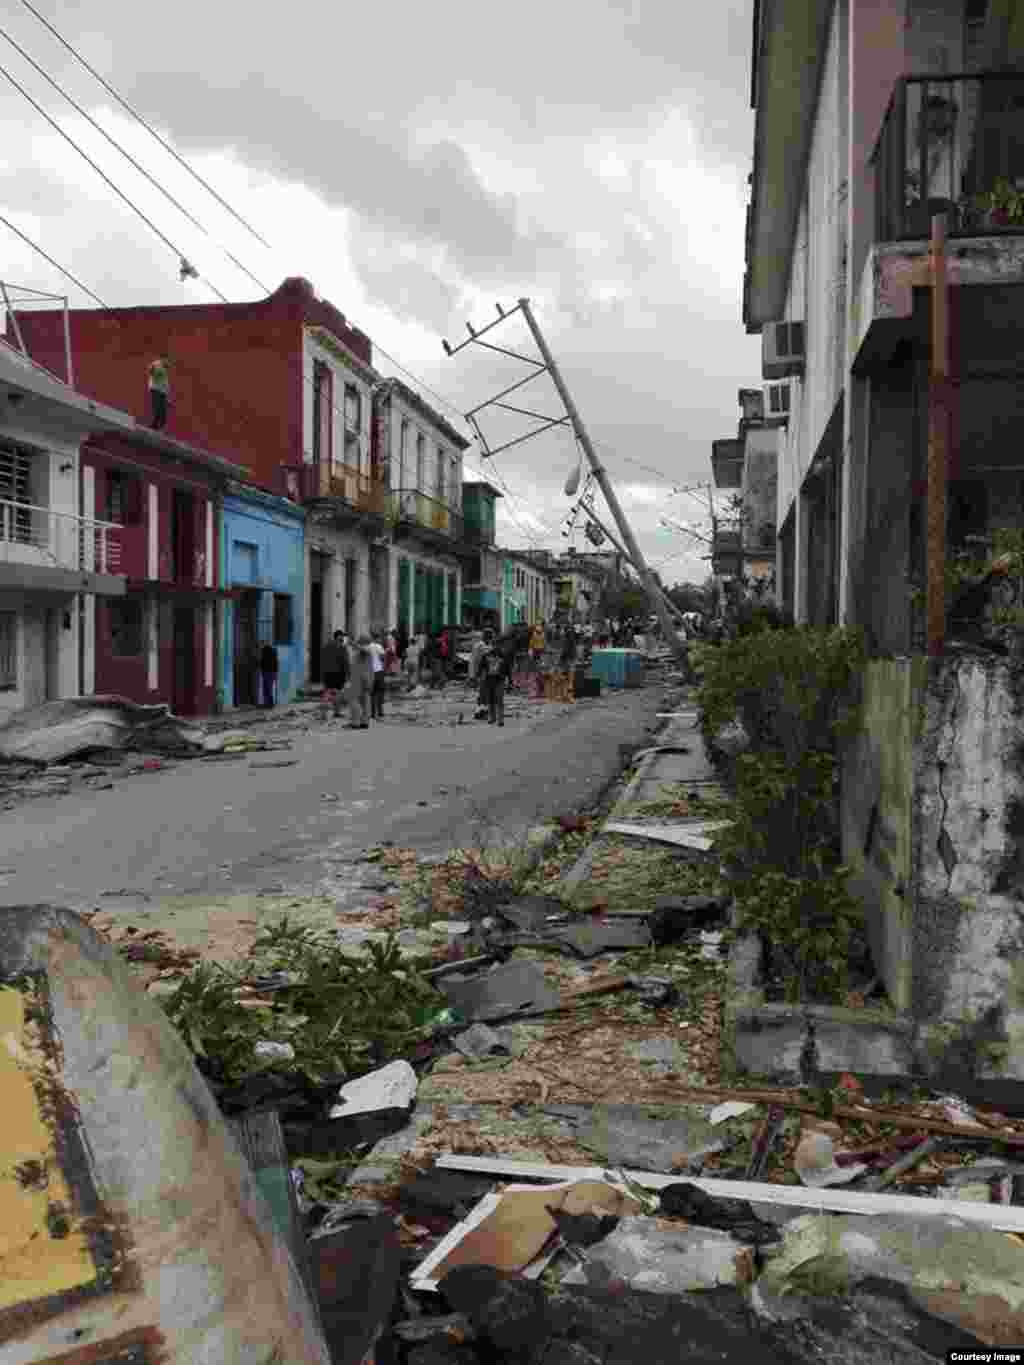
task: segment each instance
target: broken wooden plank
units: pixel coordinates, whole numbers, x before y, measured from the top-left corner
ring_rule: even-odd
[[[713,842],[709,835],[728,826],[729,821],[698,821],[687,824],[659,825],[652,824],[648,825],[624,821],[613,821],[605,824],[601,833],[643,838],[651,841],[667,843],[701,852],[713,852]]]
[[[474,957],[445,963],[433,968],[428,969],[420,974],[425,979],[436,979],[455,972],[459,972],[488,965],[495,960],[498,955],[494,953],[487,953]]]
[[[946,1121],[908,1115],[889,1109],[835,1105],[831,1111],[831,1118],[845,1118],[871,1126],[888,1126],[1015,1147],[1024,1147],[1024,1134],[1014,1132],[1008,1133],[980,1125],[957,1124]],[[673,1099],[705,1103],[715,1100],[743,1100],[807,1114],[821,1119],[821,1107],[806,1100],[790,1099],[768,1091],[737,1088],[676,1088],[667,1086],[666,1091]]]
[[[848,1191],[688,1176],[687,1181],[712,1196],[827,1213],[862,1214],[910,1214],[923,1217],[945,1215],[994,1230],[1024,1234],[1024,1208],[921,1197]],[[495,1158],[450,1155],[437,1159],[437,1168],[468,1171],[516,1180],[585,1181],[605,1180],[609,1174],[604,1167],[525,1162]],[[657,1191],[680,1180],[679,1175],[627,1170],[622,1173],[637,1185]]]

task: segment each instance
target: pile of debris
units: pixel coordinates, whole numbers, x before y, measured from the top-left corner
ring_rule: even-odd
[[[486,1361],[741,1360],[939,1361],[950,1350],[1019,1343],[1024,1261],[1024,1105],[1009,1113],[884,1078],[820,1077],[810,1086],[756,1090],[710,1085],[678,1043],[696,1029],[689,974],[699,961],[717,973],[726,903],[712,895],[680,896],[639,913],[581,915],[550,893],[502,894],[501,879],[467,875],[459,867],[460,897],[422,933],[430,958],[372,941],[352,969],[306,935],[280,928],[240,973],[191,972],[164,1006],[192,1048],[222,1110],[242,1132],[255,1123],[279,1127],[280,1169],[257,1173],[269,1191],[289,1190],[293,1241],[336,1359],[360,1361],[369,1353],[414,1365]],[[160,948],[153,933],[122,951],[141,965]],[[366,855],[386,867],[414,864],[409,851],[383,850]]]
[[[1024,1121],[966,1125],[973,1140],[1004,1151],[998,1162],[973,1159],[936,1199],[882,1192],[877,1178],[858,1190],[835,1190],[821,1167],[799,1158],[799,1184],[767,1184],[755,1174],[779,1119],[768,1098],[710,1104],[707,1092],[698,1101],[665,1109],[658,1120],[629,1106],[575,1106],[603,1163],[526,1161],[496,1153],[478,1157],[459,1149],[460,1111],[446,1112],[450,1149],[436,1160],[404,1160],[397,1180],[387,1173],[387,1154],[399,1149],[393,1137],[383,1140],[333,1198],[326,1198],[301,1168],[293,1172],[314,1267],[326,1257],[367,1266],[378,1286],[372,1335],[390,1334],[394,1358],[416,1365],[504,1361],[679,1360],[680,1333],[693,1361],[811,1361],[830,1356],[859,1365],[947,1360],[949,1350],[1007,1347],[1024,1340],[1024,1209],[1017,1203],[982,1204],[968,1185],[1005,1188],[1024,1168],[1005,1156],[1024,1143]],[[770,1106],[752,1161],[730,1180],[707,1176],[709,1154],[730,1144],[727,1129],[757,1103]],[[347,1090],[357,1110],[375,1093],[391,1125],[417,1123],[413,1078],[386,1070]],[[892,1172],[912,1166],[906,1143],[889,1143],[886,1152],[828,1153],[833,1164],[851,1155],[846,1184],[870,1165]],[[893,1124],[892,1112],[861,1099],[856,1107],[882,1130]],[[333,1308],[353,1312],[354,1296],[335,1284]],[[624,1168],[630,1153],[654,1158],[646,1168]],[[814,1122],[805,1132],[803,1147],[826,1136]],[[805,1094],[784,1104],[813,1109],[813,1095]],[[621,1334],[624,1322],[634,1336],[627,1356]]]
[[[119,696],[106,695],[54,701],[18,712],[0,727],[0,809],[11,810],[18,801],[65,795],[74,790],[104,791],[114,785],[113,779],[172,766],[167,760],[190,758],[215,760],[292,747],[286,738],[257,738],[246,728],[214,722],[192,723],[174,716],[165,704],[139,705]]]

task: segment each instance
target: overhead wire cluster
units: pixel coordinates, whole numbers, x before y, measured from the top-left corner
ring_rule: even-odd
[[[184,205],[74,99],[21,44],[0,27],[0,36],[110,144],[136,171],[266,295],[273,291],[226,247],[218,244],[202,221]],[[269,248],[269,242],[222,195],[218,193],[82,55],[29,0],[19,1],[102,87],[209,195],[262,245]],[[1,65],[0,73],[64,141],[68,143],[177,258],[180,279],[198,278],[224,303],[228,298],[188,260],[187,256],[111,178],[40,103]],[[104,309],[110,308],[93,290],[57,261],[9,219],[0,214],[0,222]],[[373,349],[456,417],[461,425],[468,425],[464,414],[454,403],[405,366],[375,341]],[[488,466],[496,483],[512,505],[522,508],[524,515],[530,515],[492,459]],[[599,442],[611,454],[655,474],[676,491],[664,472]],[[529,532],[509,506],[504,509],[513,525],[534,548],[540,548],[538,537]],[[577,517],[583,515],[584,499],[593,497],[592,478],[588,476],[583,496],[570,515],[574,532]],[[552,540],[559,534],[541,521],[545,539]],[[344,411],[332,400],[332,408],[344,419]],[[303,375],[312,387],[312,377]]]

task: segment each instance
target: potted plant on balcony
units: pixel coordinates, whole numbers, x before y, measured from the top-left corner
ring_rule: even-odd
[[[1024,225],[1024,191],[1006,177],[1000,177],[994,184],[990,190],[976,197],[975,204],[981,215],[985,227],[1003,227]]]

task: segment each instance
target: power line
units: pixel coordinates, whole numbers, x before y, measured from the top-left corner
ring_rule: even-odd
[[[159,142],[161,146],[239,222],[264,246],[269,249],[270,244],[201,176],[151,126],[80,54],[40,12],[27,0],[21,0],[22,4],[35,16],[64,47],[108,92],[121,106]]]
[[[0,34],[94,127],[152,184],[181,212],[209,238],[208,230],[157,181],[113,138],[5,31],[0,30]],[[19,92],[90,165],[115,192],[179,258],[183,267],[187,264],[185,256],[119,188],[59,125],[5,69],[0,66],[0,71]],[[374,349],[416,384],[456,415],[460,423],[465,424],[465,417],[455,404],[406,367],[380,345],[374,343]],[[27,0],[21,1],[121,103],[125,103],[38,12]],[[515,527],[534,548],[540,547],[538,539],[525,528],[509,507],[508,514]],[[268,295],[271,291],[229,252],[225,251],[228,258]],[[494,475],[511,502],[519,501],[495,465]],[[209,280],[204,281],[223,302],[229,301]],[[545,526],[543,535],[550,540],[556,534]],[[332,401],[331,408],[344,418],[343,410]],[[141,122],[146,122],[126,104],[126,108]],[[80,285],[93,298],[99,301],[93,292]]]
[[[65,276],[73,282],[104,309],[109,309],[109,306],[67,269],[61,265],[42,248],[6,218],[0,215],[0,222],[21,239]]]
[[[161,231],[78,145],[60,126],[56,120],[34,99],[4,67],[0,65],[0,72],[9,82],[83,158],[128,207],[140,217],[157,237],[178,257],[182,267],[182,277],[185,278],[185,268],[188,264],[186,256]],[[199,277],[226,304],[228,299],[204,277]],[[188,266],[188,273],[196,273],[193,267]]]
[[[205,226],[185,207],[118,142],[14,39],[4,30],[0,28],[0,34],[50,85],[118,151],[122,154],[137,171],[151,184],[182,214],[207,237],[213,240]],[[269,293],[267,286],[256,277],[227,249],[218,245],[218,249],[239,269],[263,291]]]

